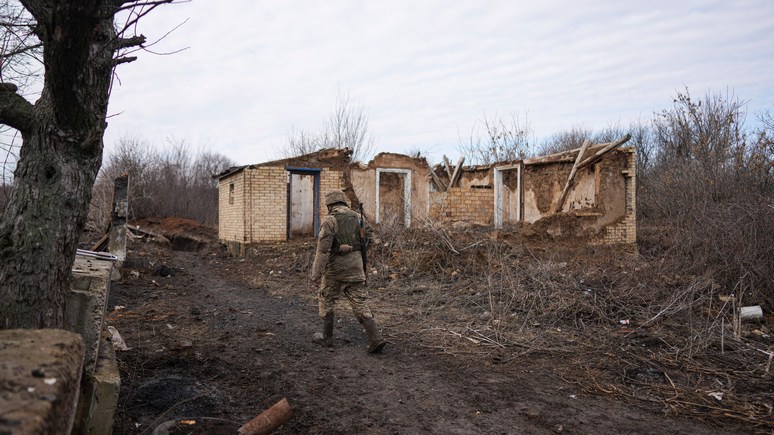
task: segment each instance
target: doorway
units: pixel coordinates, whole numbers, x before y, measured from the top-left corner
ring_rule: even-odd
[[[387,224],[401,224],[409,228],[411,221],[411,171],[407,169],[377,168],[376,173],[376,208],[375,219],[376,223]]]
[[[287,215],[287,239],[307,237],[316,237],[319,230],[319,184],[320,169],[312,168],[285,168],[288,170],[287,199],[288,208]]]
[[[522,219],[522,163],[516,165],[494,167],[494,222],[495,228],[502,228],[504,223],[519,223]]]

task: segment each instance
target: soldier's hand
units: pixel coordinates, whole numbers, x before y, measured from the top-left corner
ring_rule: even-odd
[[[310,281],[310,287],[313,291],[317,291],[319,288],[321,284],[321,280],[319,279],[313,279],[311,280]]]

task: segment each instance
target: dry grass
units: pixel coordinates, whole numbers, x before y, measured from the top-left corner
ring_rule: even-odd
[[[712,270],[702,274],[686,274],[672,268],[663,258],[630,255],[613,248],[531,243],[518,235],[473,227],[451,231],[429,224],[423,229],[380,228],[382,243],[371,248],[371,288],[383,297],[388,330],[401,332],[400,340],[414,340],[441,353],[481,357],[497,364],[515,363],[523,358],[560,357],[567,363],[562,377],[588,391],[619,396],[627,400],[658,404],[666,414],[742,421],[760,430],[773,428],[771,359],[773,354],[771,335],[766,324],[740,324],[737,316],[739,292],[717,285]]]

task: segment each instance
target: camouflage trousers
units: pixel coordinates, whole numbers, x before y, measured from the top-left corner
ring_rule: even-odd
[[[319,317],[324,318],[328,313],[333,314],[336,303],[342,295],[348,299],[355,317],[359,319],[365,319],[374,318],[366,302],[368,294],[364,282],[347,282],[339,281],[323,276],[318,295],[318,301]]]

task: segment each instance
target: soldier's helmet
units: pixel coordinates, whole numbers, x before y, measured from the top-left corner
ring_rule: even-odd
[[[335,189],[328,192],[325,196],[325,205],[328,206],[338,203],[343,203],[344,205],[348,205],[348,201],[346,196],[342,190]]]

